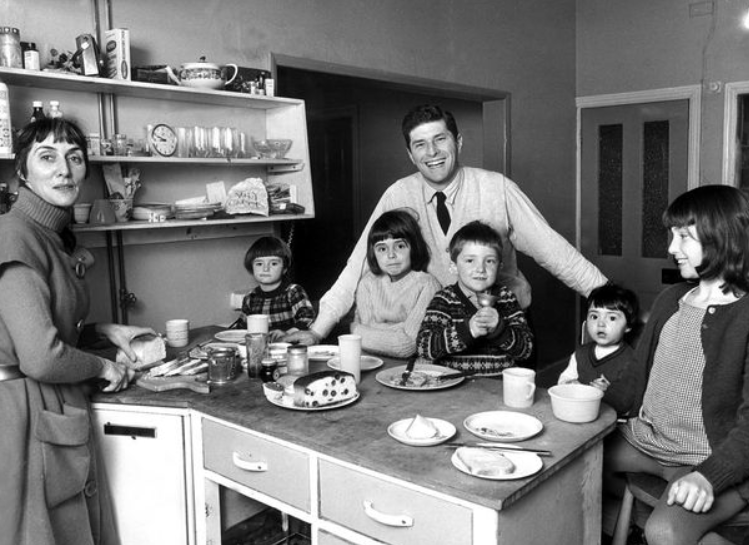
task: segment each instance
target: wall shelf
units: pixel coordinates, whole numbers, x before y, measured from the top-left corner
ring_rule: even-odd
[[[208,218],[204,219],[186,220],[173,219],[160,222],[134,221],[106,224],[83,224],[73,225],[72,230],[77,233],[92,232],[104,232],[161,229],[192,227],[204,227],[222,225],[234,225],[250,223],[265,223],[273,221],[290,221],[315,218],[309,214],[275,214],[267,217],[248,215],[239,217],[215,219]]]

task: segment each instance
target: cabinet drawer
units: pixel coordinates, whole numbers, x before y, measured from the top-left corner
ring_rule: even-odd
[[[310,488],[309,459],[307,455],[286,447],[209,420],[203,420],[203,432],[204,464],[206,469],[217,473],[242,485],[277,499],[306,512],[310,512]]]
[[[472,513],[470,509],[431,496],[321,459],[320,464],[320,516],[373,538],[395,545],[401,544],[405,545],[447,543],[454,545],[470,545],[472,541]]]
[[[318,545],[354,545],[353,543],[344,539],[324,531],[320,531],[318,534]]]

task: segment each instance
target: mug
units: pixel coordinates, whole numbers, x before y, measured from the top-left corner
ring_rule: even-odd
[[[356,383],[359,384],[361,379],[361,336],[354,334],[346,334],[338,336],[340,354],[341,370],[350,373],[354,376]]]
[[[246,319],[247,325],[247,332],[251,334],[254,333],[263,333],[267,334],[269,331],[269,316],[265,314],[255,314],[251,315],[248,315]]]
[[[535,371],[523,368],[514,367],[506,369],[502,372],[503,380],[503,400],[505,405],[509,407],[520,408],[526,408],[531,407],[534,401],[535,385]]]

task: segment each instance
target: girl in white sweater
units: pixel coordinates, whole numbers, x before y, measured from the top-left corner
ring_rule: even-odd
[[[362,336],[362,347],[364,351],[394,357],[407,358],[416,352],[416,338],[427,307],[432,298],[441,287],[437,279],[426,271],[430,258],[429,250],[422,234],[414,212],[409,209],[397,209],[383,213],[373,224],[368,236],[367,257],[369,269],[362,278],[356,290],[356,313],[350,332]]]

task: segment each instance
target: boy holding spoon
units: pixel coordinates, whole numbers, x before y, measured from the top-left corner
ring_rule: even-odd
[[[451,239],[449,248],[452,272],[457,275],[458,281],[437,293],[428,307],[417,338],[417,353],[421,357],[447,367],[484,376],[500,375],[502,370],[528,358],[533,348],[533,337],[525,316],[514,294],[504,285],[497,283],[497,275],[502,264],[502,243],[500,235],[486,223],[475,221],[464,225]]]

